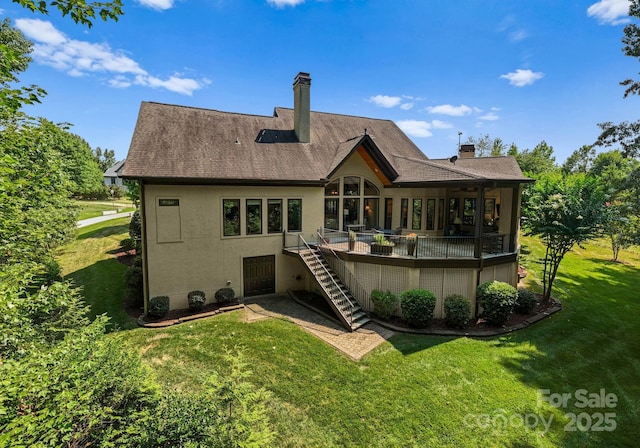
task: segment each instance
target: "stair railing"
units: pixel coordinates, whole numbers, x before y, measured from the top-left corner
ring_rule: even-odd
[[[342,288],[335,280],[331,274],[324,265],[316,253],[302,236],[303,235],[298,234],[298,242],[303,244],[298,247],[306,247],[313,256],[322,268],[324,275],[331,279],[333,286],[337,287],[339,291],[341,296],[345,299],[349,305],[350,309],[349,318],[349,325],[352,326],[353,324],[353,317],[355,308],[355,304],[351,301]],[[326,293],[330,296],[330,300],[333,300],[333,294],[329,291],[325,289]],[[339,308],[338,310],[344,317],[344,314]],[[324,240],[321,236],[321,240],[324,241]],[[338,307],[337,303],[335,307]],[[323,288],[325,287],[321,285]]]
[[[331,253],[332,257],[327,260],[332,269],[336,272],[343,282],[349,289],[356,299],[361,304],[367,301],[367,309],[371,309],[371,305],[367,299],[368,295],[366,290],[359,282],[354,274],[347,268],[345,263],[336,253],[331,247],[323,236],[318,231],[317,236],[321,250],[326,250]],[[367,315],[370,313],[363,309]]]

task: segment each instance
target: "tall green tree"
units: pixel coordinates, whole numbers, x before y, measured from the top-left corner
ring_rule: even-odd
[[[116,163],[115,154],[115,150],[103,149],[98,147],[93,151],[94,159],[99,166],[103,174],[105,171]]]
[[[82,0],[11,0],[15,3],[19,4],[33,12],[38,12],[48,16],[51,9],[56,9],[64,16],[69,16],[75,22],[91,27],[97,15],[104,21],[111,20],[117,21],[120,15],[124,14],[121,0],[115,0],[107,2],[101,2],[97,1],[89,2]]]
[[[485,157],[489,156],[496,157],[505,155],[507,148],[506,144],[499,138],[493,138],[487,133],[476,138],[472,136],[467,139],[467,144],[473,144],[476,150],[475,155],[477,157]]]
[[[598,124],[602,131],[595,144],[599,146],[611,146],[619,144],[625,157],[640,157],[640,120],[636,121],[626,121],[616,124],[612,122],[606,122]],[[640,17],[640,0],[630,0],[629,18],[633,21],[624,27],[624,37],[622,38],[623,48],[623,54],[640,60],[640,27],[637,22]],[[630,95],[636,95],[640,94],[640,80],[636,80],[628,78],[619,83],[626,88],[623,97],[626,98]]]
[[[34,85],[28,86],[15,86],[19,81],[18,76],[26,70],[31,60],[32,43],[17,29],[12,27],[9,19],[4,19],[0,24],[0,119],[11,119],[24,104],[32,104],[39,101],[46,94],[44,90]]]
[[[566,160],[562,167],[562,171],[566,173],[587,173],[591,167],[596,155],[594,146],[585,145],[574,151]]]
[[[531,150],[527,149],[520,151],[512,147],[509,152],[515,157],[519,164],[522,171],[528,175],[533,176],[557,170],[557,167],[555,163],[555,156],[553,156],[553,147],[542,141]]]
[[[57,140],[57,148],[63,157],[64,167],[67,171],[71,182],[71,193],[75,196],[90,196],[94,195],[103,189],[103,172],[95,159],[90,146],[83,138],[64,129],[61,129]]]
[[[580,174],[566,176],[555,171],[539,177],[534,187],[525,212],[526,218],[523,223],[523,228],[527,234],[540,237],[546,248],[543,263],[543,297],[546,301],[550,300],[554,281],[563,258],[573,247],[598,236],[604,217],[606,197],[596,178]]]
[[[599,184],[604,188],[609,198],[606,209],[604,231],[610,242],[612,250],[612,260],[617,261],[621,250],[626,249],[633,245],[640,244],[640,211],[639,186],[634,174],[640,172],[640,160],[624,157],[620,151],[616,150],[598,154],[589,173],[597,179]]]

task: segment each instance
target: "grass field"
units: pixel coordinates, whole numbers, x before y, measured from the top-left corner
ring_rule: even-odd
[[[608,245],[600,241],[572,251],[562,263],[553,294],[564,302],[564,310],[527,329],[514,334],[488,339],[453,338],[398,334],[360,361],[356,363],[287,321],[274,319],[244,324],[242,310],[165,329],[135,329],[113,333],[126,350],[138,350],[159,381],[167,387],[189,390],[198,388],[213,369],[225,373],[224,349],[242,350],[253,369],[252,381],[274,392],[275,400],[271,407],[275,427],[279,434],[276,446],[453,446],[565,447],[636,446],[640,416],[640,296],[640,252],[626,250],[620,257],[625,263],[611,263]],[[125,267],[111,265],[108,254],[126,234],[123,220],[82,231],[80,239],[69,246],[61,258],[66,275],[85,287],[85,294],[95,313],[106,312],[123,328],[131,328],[129,317],[123,316],[118,290]],[[526,280],[536,286],[541,270],[537,260],[544,248],[537,240],[524,238],[524,261],[530,273]],[[615,394],[617,406],[582,407],[581,392]],[[555,408],[538,399],[540,389],[550,393],[570,395],[564,407]]]
[[[104,211],[117,211],[119,208],[122,211],[134,211],[135,209],[134,204],[125,198],[114,201],[94,201],[78,200],[74,201],[74,205],[78,208],[78,220],[82,220],[99,216],[102,216]]]
[[[121,218],[78,229],[77,238],[61,250],[58,259],[62,268],[62,275],[68,280],[81,287],[83,296],[90,307],[92,317],[104,313],[111,317],[112,324],[123,329],[136,327],[135,323],[124,310],[123,298],[124,294],[124,288],[123,277],[127,267],[116,261],[113,253],[119,246],[120,241],[128,236],[128,227],[130,218]]]

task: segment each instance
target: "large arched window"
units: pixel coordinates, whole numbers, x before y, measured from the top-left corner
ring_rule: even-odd
[[[361,225],[366,229],[370,229],[379,225],[379,201],[380,191],[373,182],[358,176],[346,176],[333,180],[325,186],[325,211],[324,224],[325,228],[336,230],[340,229],[345,230],[351,225]]]

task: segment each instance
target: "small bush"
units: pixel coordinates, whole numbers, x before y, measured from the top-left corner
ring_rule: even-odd
[[[480,285],[477,290],[477,298],[483,309],[482,316],[486,319],[489,324],[497,326],[503,325],[508,319],[513,310],[518,294],[516,289],[512,286],[506,283],[497,281],[492,281]]]
[[[195,290],[188,293],[188,305],[190,310],[195,311],[203,310],[202,309],[206,301],[206,297],[204,291]]]
[[[125,251],[129,251],[135,249],[136,245],[136,243],[134,239],[130,238],[123,238],[125,239],[121,240],[120,245],[121,249]]]
[[[518,288],[518,294],[514,308],[514,311],[520,314],[527,314],[531,313],[538,303],[538,300],[534,293],[529,290],[525,288]]]
[[[128,306],[138,308],[143,307],[143,272],[141,266],[137,266],[134,260],[134,265],[128,268],[125,274],[125,301]]]
[[[471,307],[469,301],[464,297],[460,295],[452,295],[445,298],[444,303],[445,320],[447,325],[456,328],[464,328],[470,319],[471,311]]]
[[[160,318],[164,316],[168,313],[170,306],[170,300],[168,296],[156,296],[150,299],[147,314],[151,318]]]
[[[233,289],[228,287],[224,288],[222,288],[216,291],[215,294],[215,299],[217,303],[226,303],[232,301],[235,297],[235,293]]]
[[[400,301],[404,319],[411,325],[415,327],[423,327],[427,326],[433,316],[436,302],[436,297],[432,292],[424,289],[414,289],[403,292],[400,296]]]
[[[384,292],[375,288],[371,293],[371,299],[373,303],[374,307],[374,311],[380,318],[384,319],[388,319],[390,318],[395,307],[397,302],[397,297],[392,293],[388,290]]]

